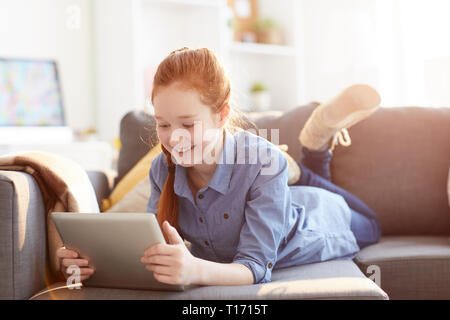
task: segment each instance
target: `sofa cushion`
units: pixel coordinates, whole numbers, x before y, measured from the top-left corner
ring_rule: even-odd
[[[130,169],[126,174],[118,183],[107,199],[103,199],[101,208],[103,212],[108,211],[113,207],[119,204],[124,197],[134,190],[137,185],[143,180],[149,180],[148,176],[151,165],[153,161],[159,154],[162,151],[160,142],[155,146]],[[146,205],[144,206],[138,205],[139,209],[143,207],[145,212]],[[132,212],[132,208],[125,210],[128,212]],[[147,202],[150,195],[149,193],[147,196]],[[120,207],[124,207],[122,204]],[[114,212],[120,212],[119,210]]]
[[[45,206],[39,186],[35,179],[28,173],[12,171],[0,171],[0,288],[0,299],[27,299],[36,292],[45,287],[45,267],[47,259]]]
[[[296,161],[300,161],[301,157],[301,146],[298,137],[307,119],[312,112],[319,104],[318,102],[311,102],[310,104],[297,107],[291,110],[284,112],[277,111],[257,112],[247,113],[248,118],[252,120],[259,129],[267,129],[267,139],[275,144],[288,144],[288,152]],[[272,137],[272,130],[279,130],[279,135],[278,137],[279,141],[277,141],[277,137]]]
[[[370,117],[349,129],[353,144],[349,147],[337,146],[331,165],[333,182],[359,197],[376,212],[380,220],[383,235],[439,235],[448,234],[450,229],[450,211],[446,191],[450,146],[447,141],[450,134],[450,108],[399,107],[401,108],[382,108]],[[289,148],[288,152],[298,162],[301,158],[301,147],[297,137],[310,114],[319,103],[313,102],[285,112],[275,111],[259,113],[248,113],[244,115],[261,129],[267,129],[267,139],[279,144],[287,144]],[[142,111],[134,111],[127,114],[121,121],[121,134],[122,148],[119,155],[119,174],[116,182],[148,152],[150,146],[158,141],[154,127],[155,121],[151,115]],[[272,140],[270,129],[279,129],[279,141]],[[140,138],[151,137],[150,144],[146,138],[146,145]]]
[[[450,166],[449,169],[448,177],[447,188],[447,192],[449,207],[450,209]]]
[[[446,192],[447,176],[450,158],[450,108],[432,108],[405,107],[401,108],[382,108],[370,117],[349,129],[353,144],[347,148],[339,146],[336,150],[331,166],[333,182],[356,195],[368,204],[377,214],[380,220],[383,235],[450,235],[450,212]]]
[[[97,201],[99,208],[101,208],[102,204],[102,199],[107,198],[110,194],[114,178],[113,172],[109,171],[102,170],[104,171],[96,170],[94,171],[87,171],[87,174],[95,192]]]
[[[82,288],[78,290],[71,290],[65,289],[47,293],[37,297],[37,299],[150,299],[181,299],[199,300],[203,299],[212,300],[256,300],[261,299],[265,300],[290,299],[385,299],[389,297],[374,282],[366,278],[351,260],[334,260],[325,262],[274,270],[272,276],[272,282],[245,286],[191,286],[183,292],[174,292],[96,288]],[[52,287],[62,286],[61,282]]]
[[[450,240],[448,236],[439,237],[425,236],[393,236],[389,237],[382,237],[379,243],[372,245],[361,250],[354,259],[362,271],[369,275],[373,273],[371,265],[379,268],[379,276],[381,288],[389,294],[390,299],[450,299]]]
[[[442,235],[450,233],[450,210],[446,190],[450,153],[450,108],[397,107],[399,108],[381,108],[369,118],[348,129],[353,143],[350,147],[337,146],[331,164],[332,181],[357,196],[376,212],[379,218],[383,235]],[[298,137],[307,119],[318,103],[314,102],[308,105],[301,106],[281,114],[249,114],[259,128],[279,129],[279,143],[288,145],[290,155],[299,162],[301,158],[301,148]],[[270,129],[267,138],[271,140]]]
[[[114,187],[128,173],[131,168],[159,142],[155,129],[156,121],[153,116],[146,112],[139,110],[134,110],[125,114],[120,123],[120,136],[121,146],[118,159],[118,173],[114,183]]]

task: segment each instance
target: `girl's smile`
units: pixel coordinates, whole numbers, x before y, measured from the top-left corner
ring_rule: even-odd
[[[176,152],[179,157],[182,158],[186,156],[189,158],[187,159],[191,158],[191,152],[195,153],[195,149],[196,145],[195,145],[185,149],[181,149],[175,148],[174,147],[173,152]]]

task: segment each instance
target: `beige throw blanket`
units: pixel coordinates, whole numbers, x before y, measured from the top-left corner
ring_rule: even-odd
[[[49,217],[49,213],[56,211],[61,212],[99,212],[99,209],[94,189],[85,170],[79,165],[71,160],[54,154],[43,152],[27,152],[23,153],[0,156],[0,170],[22,171],[32,175],[39,185],[45,205],[48,235],[47,235],[49,254],[49,259],[47,267],[47,285],[60,279],[59,268],[58,261],[56,257],[56,250],[62,246],[62,242],[53,223]]]

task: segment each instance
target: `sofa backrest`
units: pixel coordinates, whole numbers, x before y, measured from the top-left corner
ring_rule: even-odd
[[[447,180],[450,163],[450,108],[432,108],[410,107],[386,108],[382,107],[372,116],[349,129],[352,145],[348,147],[337,146],[331,163],[332,181],[360,198],[376,212],[380,220],[383,235],[431,234],[436,235],[450,235],[450,210],[447,195]],[[298,162],[301,157],[301,149],[298,137],[305,122],[318,103],[314,102],[308,105],[295,108],[285,113],[265,116],[249,115],[258,127],[268,129],[268,139],[271,140],[270,129],[279,129],[279,144],[288,144],[289,152]]]
[[[122,118],[120,124],[120,136],[121,146],[118,159],[117,171],[117,176],[114,181],[113,186],[114,188],[118,183],[126,174],[140,159],[146,155],[151,148],[158,144],[159,140],[156,133],[156,121],[153,116],[148,113],[141,110],[133,110],[126,113]]]
[[[381,108],[372,116],[349,129],[353,144],[348,147],[337,146],[331,163],[332,181],[360,198],[376,212],[380,220],[383,235],[406,235],[411,234],[450,235],[450,210],[447,197],[447,180],[450,162],[450,108],[400,107],[402,108]],[[116,183],[127,173],[130,168],[158,142],[155,131],[155,121],[152,116],[142,111],[132,111],[125,115],[121,123],[121,134],[122,148],[119,155],[119,176]],[[314,102],[285,112],[277,111],[243,114],[261,129],[267,129],[267,140],[273,141],[269,129],[279,129],[279,143],[289,145],[288,153],[299,162],[301,158],[301,149],[298,137],[305,122],[318,103]]]

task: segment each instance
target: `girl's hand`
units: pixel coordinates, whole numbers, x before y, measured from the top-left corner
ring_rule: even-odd
[[[80,281],[83,281],[87,279],[94,273],[94,269],[89,267],[89,260],[79,258],[79,254],[75,251],[64,248],[66,247],[62,247],[57,250],[56,254],[60,262],[60,269],[66,279],[71,275],[67,273],[68,267],[74,265],[80,267]]]
[[[169,240],[169,244],[165,244],[159,243],[152,246],[144,252],[144,257],[141,258],[141,262],[146,264],[146,269],[153,272],[155,279],[163,283],[178,285],[188,285],[194,283],[197,279],[194,277],[198,274],[198,270],[197,266],[200,260],[191,255],[183,240],[180,236],[175,228],[166,221],[163,224],[163,230]]]

